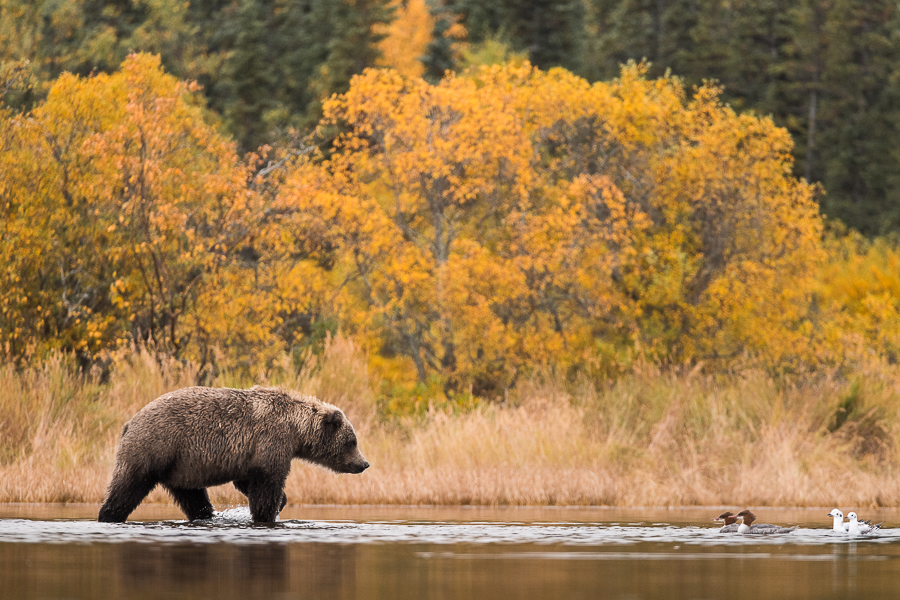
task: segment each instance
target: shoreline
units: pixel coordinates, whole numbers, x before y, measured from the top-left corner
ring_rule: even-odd
[[[451,523],[544,524],[551,523],[575,525],[600,524],[612,526],[659,526],[677,524],[713,529],[720,527],[713,519],[724,510],[739,508],[735,506],[613,507],[586,506],[552,507],[428,506],[386,505],[289,505],[280,514],[280,521],[332,521],[414,523]],[[53,520],[95,520],[100,504],[0,503],[0,519]],[[829,529],[832,520],[826,516],[830,507],[750,507],[765,521],[794,525],[799,524],[806,528]],[[143,504],[129,518],[128,522],[184,522],[184,516],[175,505]],[[843,507],[858,510],[864,518],[883,523],[883,528],[888,529],[900,525],[900,507],[874,509],[862,507]],[[216,517],[238,522],[248,517],[247,505],[218,507]]]

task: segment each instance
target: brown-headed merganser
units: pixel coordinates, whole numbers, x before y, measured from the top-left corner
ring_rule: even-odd
[[[789,533],[797,529],[797,526],[791,527],[783,527],[767,524],[752,524],[756,517],[750,510],[742,510],[737,516],[741,518],[742,522],[738,529],[738,533],[747,534],[754,534],[761,535],[783,533]]]
[[[738,517],[729,511],[724,513],[715,519],[713,521],[722,521],[725,525],[718,531],[721,533],[736,533],[739,527],[738,522]]]
[[[865,535],[870,534],[877,530],[881,527],[881,523],[873,525],[868,521],[860,522],[856,513],[851,511],[848,515],[849,522],[848,525],[848,534],[852,536]]]

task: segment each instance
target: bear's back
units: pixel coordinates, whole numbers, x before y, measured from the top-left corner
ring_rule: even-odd
[[[156,469],[163,467],[174,479],[173,483],[213,485],[216,480],[232,480],[257,463],[289,462],[291,443],[287,441],[293,437],[291,421],[287,418],[295,402],[290,396],[278,389],[260,389],[244,390],[224,388],[188,387],[165,394],[149,403],[128,422],[122,438],[120,450],[134,461],[138,461]],[[198,473],[203,473],[204,482],[193,481]],[[280,456],[268,456],[276,451]]]
[[[149,403],[134,416],[129,423],[129,429],[136,427],[153,427],[158,432],[169,432],[174,435],[184,432],[196,433],[202,430],[230,424],[246,428],[251,427],[254,416],[254,409],[257,403],[248,398],[245,390],[222,388],[212,388],[195,386],[180,389],[163,395]]]

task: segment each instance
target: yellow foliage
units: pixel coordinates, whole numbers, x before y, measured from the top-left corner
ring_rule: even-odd
[[[510,62],[520,66],[528,60],[527,52],[513,52],[507,43],[503,42],[500,38],[489,37],[482,42],[475,44],[460,44],[460,65],[465,68],[484,65],[500,64]]]
[[[607,359],[605,347],[635,348],[665,360],[680,361],[751,354],[766,362],[809,358],[807,349],[796,346],[805,333],[806,282],[820,258],[820,222],[811,187],[790,177],[790,137],[769,120],[737,115],[719,103],[716,88],[702,88],[689,100],[676,79],[646,80],[642,66],[627,66],[617,82],[591,84],[563,70],[540,71],[526,64],[480,67],[433,85],[389,71],[369,71],[354,79],[348,93],[325,104],[325,123],[347,126],[329,158],[304,164],[287,180],[279,200],[295,208],[293,224],[316,252],[326,248],[335,266],[321,277],[335,290],[334,311],[378,353],[408,357],[422,382],[432,373],[443,378],[449,389],[472,386],[479,394],[509,386],[525,370],[536,366],[583,367]]]
[[[392,68],[406,77],[420,77],[424,72],[424,66],[419,59],[424,55],[431,40],[434,21],[425,0],[395,0],[390,4],[394,11],[394,19],[389,25],[379,26],[376,32],[385,36],[377,46],[382,55],[377,64],[379,66]]]
[[[521,61],[472,68],[433,85],[395,70],[372,70],[354,78],[349,91],[326,102],[320,130],[328,151],[262,166],[259,156],[239,157],[232,142],[218,133],[195,94],[196,86],[165,75],[156,56],[132,55],[117,73],[87,78],[65,75],[55,82],[46,101],[27,114],[0,113],[0,345],[13,356],[41,355],[57,347],[89,360],[134,339],[151,340],[159,351],[252,373],[289,354],[300,365],[339,328],[363,348],[373,370],[408,408],[424,409],[435,388],[465,402],[501,395],[531,371],[614,376],[639,358],[670,364],[749,365],[787,373],[873,358],[897,361],[900,351],[900,254],[888,241],[867,242],[853,235],[824,238],[812,186],[791,177],[790,136],[767,119],[733,113],[711,85],[688,94],[677,78],[646,79],[644,65],[627,65],[616,81],[591,84],[560,68],[543,72]]]
[[[816,288],[816,298],[824,341],[835,355],[839,355],[841,359],[862,355],[868,358],[884,358],[893,363],[900,361],[900,251],[895,243],[882,239],[869,242],[857,234],[852,233],[844,236],[827,238],[828,259],[822,266]]]
[[[249,168],[237,156],[234,143],[214,131],[195,96],[196,87],[163,73],[157,56],[131,55],[116,74],[82,78],[66,74],[54,83],[46,101],[24,117],[4,121],[6,139],[14,141],[2,152],[2,164],[15,163],[16,168],[3,170],[2,184],[7,227],[0,235],[2,254],[7,257],[1,294],[0,340],[14,354],[60,346],[90,357],[134,337],[154,340],[161,351],[205,355],[212,344],[231,342],[226,334],[237,315],[219,312],[216,319],[197,318],[194,307],[210,304],[209,297],[227,293],[227,305],[238,306],[254,297],[251,278],[231,276],[227,288],[216,288],[228,275],[222,268],[249,241],[259,199],[247,186]],[[242,334],[258,342],[263,333],[242,327]]]

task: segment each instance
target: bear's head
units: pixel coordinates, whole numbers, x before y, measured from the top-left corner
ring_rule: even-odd
[[[333,406],[324,404],[314,415],[317,442],[308,448],[309,455],[302,457],[315,463],[340,473],[361,473],[370,466],[368,462],[359,449],[356,434],[351,424],[342,411]]]

